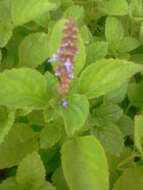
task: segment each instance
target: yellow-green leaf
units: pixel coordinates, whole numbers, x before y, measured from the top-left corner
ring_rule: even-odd
[[[85,136],[83,137],[77,137],[67,141],[63,146],[61,151],[62,155],[62,165],[65,178],[70,189],[71,190],[94,190],[98,189],[101,190],[108,190],[109,186],[109,181],[107,161],[105,155],[104,151],[102,147],[96,139],[95,137],[91,136]]]

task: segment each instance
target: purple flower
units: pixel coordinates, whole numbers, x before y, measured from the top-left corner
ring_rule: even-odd
[[[76,53],[77,56],[79,54],[79,50],[77,48]]]
[[[58,51],[58,53],[62,53],[63,52],[62,48],[59,48]]]
[[[68,104],[66,100],[64,99],[63,98],[62,103],[63,107],[66,108]]]
[[[67,72],[70,73],[71,69],[71,65],[72,65],[69,58],[68,58],[64,65],[65,65]]]
[[[57,54],[53,54],[53,57],[50,59],[48,59],[48,62],[52,63],[57,61],[58,59],[58,55]]]

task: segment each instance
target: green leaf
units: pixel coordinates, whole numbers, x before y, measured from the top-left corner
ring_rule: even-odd
[[[25,37],[23,41],[21,43],[19,47],[19,64],[20,66],[24,66],[28,67],[35,68],[44,62],[48,57],[48,36],[47,34],[43,32],[44,33],[40,32],[42,33],[37,33],[31,34]]]
[[[17,183],[15,177],[10,177],[5,180],[1,182],[3,183],[0,184],[0,190],[22,190],[24,189],[20,187]]]
[[[113,190],[128,190],[126,189],[135,190],[142,190],[143,188],[143,175],[141,174],[139,166],[134,165],[130,167],[124,171],[124,172],[119,178],[116,182],[114,186],[113,185]]]
[[[98,42],[91,43],[87,48],[87,63],[93,63],[98,60],[103,58],[107,55],[108,51],[108,43],[103,41],[96,41]]]
[[[25,186],[31,187],[33,188],[37,188],[43,185],[45,180],[45,169],[39,154],[37,152],[33,152],[24,158],[20,163],[18,167],[18,168],[17,172],[16,177],[18,184]]]
[[[63,32],[62,31],[65,27],[65,25],[66,19],[61,19],[63,20],[58,21],[55,25],[52,32],[51,33],[49,43],[49,57],[51,57],[57,52],[61,45],[61,41],[63,36]],[[85,64],[85,59],[86,55],[84,43],[82,39],[80,32],[78,35],[78,41],[79,39],[78,46],[78,52],[79,50],[77,57],[76,55],[75,63],[75,67],[74,69],[77,74],[79,73],[84,66]],[[56,64],[53,65],[56,70]]]
[[[82,6],[76,5],[72,5],[74,6],[71,6],[67,9],[66,10],[63,15],[64,17],[68,19],[68,18],[72,17],[74,21],[75,22],[79,25],[81,25],[83,23],[84,19],[84,10]]]
[[[104,96],[104,102],[107,103],[112,103],[116,104],[117,103],[121,103],[124,99],[127,93],[128,85],[127,81],[126,83],[123,84],[119,87],[112,91],[108,93]]]
[[[129,167],[129,165],[133,163],[135,154],[131,148],[132,147],[126,146],[124,146],[123,150],[120,155],[121,156],[116,156],[108,152],[109,153],[106,153],[108,160],[108,162],[111,176],[113,174],[114,174],[115,171],[118,171],[119,173],[119,174],[118,178],[121,174],[122,173],[118,170],[122,169],[122,170],[128,167]]]
[[[25,156],[33,151],[37,150],[38,148],[38,142],[37,138],[35,134],[29,126],[25,124],[17,124],[13,126],[6,137],[5,136],[5,140],[0,146],[0,169],[9,168],[13,166],[16,166],[21,160]]]
[[[80,32],[83,40],[84,42],[84,44],[89,44],[91,41],[93,37],[91,32],[89,28],[85,25],[82,25],[80,28]]]
[[[143,87],[143,83],[131,83],[130,85],[129,83],[128,93],[128,97],[131,104],[132,105],[136,107],[137,107],[141,108],[143,105],[143,95],[142,91]]]
[[[55,123],[50,123],[45,126],[42,130],[40,134],[40,147],[44,149],[50,148],[51,147],[55,145],[60,139],[62,135],[62,126],[60,124],[53,122]]]
[[[81,129],[84,125],[88,115],[89,111],[89,105],[88,101],[86,97],[82,95],[73,95],[68,101],[68,105],[66,109],[64,108],[62,108],[61,113],[62,111],[62,116],[64,120],[65,124],[65,128],[68,135],[72,135],[75,132]]]
[[[143,21],[140,26],[139,33],[139,38],[142,44],[143,42]]]
[[[128,5],[127,1],[123,0],[107,0],[109,1],[105,0],[102,0],[100,4],[100,8],[99,6],[100,10],[102,10],[105,14],[109,15],[113,15],[117,16],[126,15],[128,14]]]
[[[6,108],[1,106],[0,109],[0,144],[2,143],[5,137],[8,133],[12,126],[14,122],[15,116],[14,112],[12,111],[7,110]]]
[[[121,41],[123,39],[124,35],[124,29],[121,22],[118,18],[114,17],[107,17],[105,27],[105,35],[106,39],[109,43],[109,44],[111,47],[112,48],[116,47],[118,45],[119,41]]]
[[[57,79],[56,76],[55,76],[51,73],[47,71],[45,74],[45,76],[47,83],[48,87],[47,88],[47,92],[48,96],[52,98],[53,96],[57,96],[57,94],[58,84],[59,84]]]
[[[104,120],[104,122],[115,122],[119,120],[123,113],[122,109],[117,105],[115,104],[103,104],[97,108],[95,108],[94,115],[96,118],[96,119],[100,120]]]
[[[121,53],[126,53],[131,51],[135,49],[139,46],[139,42],[134,38],[130,37],[126,37],[124,38],[118,42],[118,51]]]
[[[112,153],[114,155],[119,156],[123,150],[124,145],[124,141],[123,136],[121,132],[116,125],[109,123],[111,124],[106,123],[108,124],[104,123],[106,124],[96,128],[95,127],[94,134],[99,141],[100,141],[103,146],[105,150],[106,151]]]
[[[135,145],[140,152],[143,153],[142,145],[143,135],[143,116],[141,115],[139,115],[135,117],[135,126],[134,137]]]
[[[2,48],[7,44],[10,39],[12,35],[11,25],[8,26],[8,24],[6,25],[0,25],[0,47]]]
[[[2,53],[0,49],[0,65],[1,63],[2,57]]]
[[[108,171],[107,162],[104,151],[102,147],[96,139],[95,137],[91,136],[86,136],[82,137],[77,137],[67,141],[63,146],[61,151],[62,155],[62,164],[64,175],[68,185],[71,190],[93,190],[98,189],[107,190],[109,185],[108,178]]]
[[[17,69],[7,70],[0,74],[0,104],[2,105],[11,106],[17,108],[22,108],[27,107],[37,109],[45,107],[46,101],[47,103],[46,90],[47,87],[46,80],[38,71],[26,68],[22,68],[24,69]]]
[[[0,3],[0,47],[4,47],[7,43],[10,38],[11,38],[12,34],[12,30],[11,15],[11,1],[9,0],[1,0]]]
[[[49,182],[45,182],[45,184],[44,185],[40,187],[35,189],[35,188],[32,190],[56,190],[54,186],[50,183]]]
[[[43,112],[40,110],[34,110],[28,114],[27,118],[30,125],[39,125],[44,126],[45,125]]]
[[[54,173],[52,177],[52,180],[56,187],[56,190],[69,190],[69,189],[65,180],[63,173],[62,168],[58,168]]]
[[[85,69],[82,73],[79,80],[79,85],[80,93],[84,94],[89,98],[93,98],[98,97],[102,95],[104,95],[112,91],[120,86],[125,82],[132,76],[143,69],[141,65],[134,64],[130,62],[125,61],[116,59],[105,59],[103,60],[97,61],[96,63],[92,64]]]
[[[5,61],[3,66],[5,66],[3,67],[7,69],[11,69],[11,68],[18,65],[18,49],[21,42],[28,33],[28,31],[24,28],[22,27],[20,28],[21,27],[17,28],[14,30],[12,38],[11,38],[6,47],[7,51],[7,56],[6,56],[4,61]]]
[[[123,135],[126,136],[133,135],[134,128],[134,124],[132,120],[129,116],[125,115],[123,115],[117,122],[117,124]]]
[[[45,12],[49,11],[49,10],[53,9],[53,5],[55,8],[55,3],[52,2],[48,0],[29,0],[29,1],[25,3],[25,0],[13,0],[12,5],[12,19],[13,23],[15,26],[20,25],[22,25],[28,22],[33,20]]]
[[[142,21],[143,19],[143,11],[142,13],[143,5],[143,1],[141,0],[131,0],[130,3],[129,7],[130,13],[129,11],[131,18],[132,16],[135,20],[139,21]]]

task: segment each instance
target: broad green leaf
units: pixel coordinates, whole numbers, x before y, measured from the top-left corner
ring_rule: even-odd
[[[142,43],[143,43],[143,21],[140,26],[139,34],[139,38]]]
[[[142,71],[143,67],[140,65],[125,61],[116,59],[105,59],[101,60],[96,62],[97,63],[92,64],[85,69],[82,73],[79,80],[79,85],[80,93],[84,94],[89,98],[93,98],[98,97],[102,95],[104,95],[112,91],[120,86],[125,82],[131,77],[135,74],[140,71]]]
[[[105,125],[98,127],[95,128],[94,133],[94,134],[99,141],[100,141],[103,146],[105,150],[106,151],[112,153],[114,155],[119,156],[123,150],[124,145],[124,141],[123,136],[121,132],[116,125],[112,124],[113,123],[108,124],[108,123],[106,124],[105,122]]]
[[[21,27],[17,28],[14,30],[12,38],[11,38],[6,47],[7,51],[7,55],[4,61],[5,61],[3,65],[4,68],[9,69],[18,65],[18,49],[21,42],[28,33],[28,31],[23,27],[19,28]]]
[[[65,128],[68,135],[72,135],[75,132],[81,129],[84,125],[88,115],[89,111],[89,105],[88,101],[86,97],[82,95],[75,95],[68,99],[68,105],[66,109],[64,108],[62,108],[61,113],[62,111],[62,116],[64,120],[65,124]]]
[[[0,146],[0,169],[9,168],[13,166],[16,166],[23,158],[25,156],[33,151],[37,150],[38,148],[38,140],[35,134],[29,126],[25,124],[17,124],[13,126],[6,137],[5,136],[5,140]]]
[[[142,21],[143,19],[143,11],[142,13],[143,5],[143,0],[131,0],[130,2],[129,9],[130,13],[129,11],[131,18],[132,16],[135,20],[139,21]]]
[[[27,107],[31,108],[40,109],[44,107],[47,101],[47,97],[46,90],[47,87],[46,80],[38,71],[26,68],[21,68],[23,69],[17,69],[7,70],[0,74],[0,104],[2,105],[11,106],[17,108],[22,108]]]
[[[117,16],[126,15],[128,14],[128,4],[126,0],[102,0],[99,9],[100,7],[100,11],[101,9],[105,14],[109,15],[113,15]]]
[[[83,40],[84,42],[84,44],[89,44],[91,41],[93,37],[91,32],[89,28],[85,25],[82,25],[80,28],[80,32]]]
[[[70,6],[67,10],[66,8],[66,11],[65,11],[63,16],[68,19],[68,18],[72,17],[75,22],[79,25],[81,25],[83,23],[84,19],[84,10],[82,6],[76,5],[72,5],[74,6]]]
[[[45,12],[49,11],[49,10],[53,9],[53,5],[55,8],[55,3],[51,1],[47,0],[28,0],[25,4],[25,0],[13,0],[12,5],[12,19],[13,23],[15,26],[20,25],[22,25],[28,22],[33,20],[37,17],[44,13]]]
[[[40,125],[44,126],[45,122],[44,123],[44,118],[43,111],[39,110],[33,110],[33,111],[29,113],[27,117],[28,121],[31,125]]]
[[[56,190],[54,186],[50,183],[49,182],[45,182],[45,184],[40,187],[35,189],[35,188],[31,190]]]
[[[62,135],[62,128],[61,124],[56,123],[54,122],[55,123],[50,123],[45,126],[42,130],[40,134],[40,147],[44,149],[49,148],[55,145],[60,139]]]
[[[61,4],[61,9],[64,10],[73,5],[74,4],[73,0],[65,0],[67,1],[63,0],[60,0]]]
[[[38,33],[31,34],[27,36],[26,36],[22,42],[21,43],[19,47],[19,64],[20,66],[24,66],[28,67],[35,68],[44,62],[48,57],[48,35],[46,33],[42,32],[40,34],[40,32]]]
[[[117,122],[117,125],[121,131],[124,136],[126,136],[133,135],[134,127],[134,123],[132,119],[128,116],[127,115],[123,115]]]
[[[41,159],[39,154],[37,152],[33,152],[24,158],[20,163],[18,167],[18,168],[17,172],[16,177],[18,184],[25,186],[31,187],[33,188],[37,188],[43,185],[45,180],[45,175],[46,175],[44,166]]]
[[[8,26],[11,22],[11,0],[1,0],[0,3],[0,23],[2,24],[6,23]]]
[[[0,49],[0,65],[1,63],[2,57],[2,53]]]
[[[0,47],[4,47],[7,43],[10,38],[11,38],[12,34],[12,30],[11,15],[11,1],[9,0],[1,0],[0,3]]]
[[[139,42],[134,38],[130,37],[124,37],[123,39],[119,41],[117,46],[118,50],[120,53],[124,53],[129,52],[135,49],[139,46]]]
[[[124,99],[127,93],[128,85],[127,81],[126,83],[123,84],[119,87],[112,91],[108,93],[104,96],[104,102],[107,103],[112,103],[116,104],[117,103],[121,103]]]
[[[17,184],[15,177],[10,177],[5,180],[1,182],[3,183],[0,184],[0,190],[25,190]]]
[[[133,54],[131,57],[131,61],[132,61],[138,64],[143,64],[143,54],[141,53],[136,53],[138,54]]]
[[[103,41],[96,41],[98,42],[91,43],[87,48],[87,63],[93,63],[98,60],[103,58],[107,55],[108,51],[108,43]]]
[[[52,32],[51,33],[49,43],[49,57],[52,57],[53,55],[53,54],[57,53],[57,52],[61,45],[61,41],[63,36],[63,32],[62,31],[65,27],[65,22],[68,20],[64,19],[61,19],[63,20],[58,21],[55,25]],[[86,55],[84,43],[82,39],[80,32],[78,35],[78,52],[79,50],[77,57],[76,55],[75,63],[75,67],[74,69],[77,74],[79,73],[84,66],[85,64],[85,59]],[[53,66],[56,70],[56,65],[58,64],[54,64]]]
[[[1,25],[0,23],[0,47],[3,48],[8,42],[12,35],[11,24],[10,26],[6,25],[1,24],[3,25]]]
[[[11,111],[2,106],[0,108],[0,144],[2,143],[5,137],[8,133],[12,126],[14,122],[15,116],[14,111]]]
[[[55,186],[56,186],[56,190],[69,190],[69,189],[65,180],[63,173],[62,168],[58,168],[54,173],[52,177],[52,180]]]
[[[55,77],[57,76],[55,76],[51,73],[47,71],[45,74],[45,76],[47,83],[47,92],[48,96],[52,98],[53,96],[57,96],[58,82],[57,78]]]
[[[96,119],[100,120],[104,120],[104,122],[115,122],[119,120],[123,113],[122,109],[117,105],[115,104],[103,104],[97,108],[95,108],[94,113],[94,117],[95,115]]]
[[[130,85],[129,83],[128,93],[128,97],[131,104],[132,105],[136,107],[137,107],[141,108],[143,105],[143,95],[142,91],[143,87],[143,83],[131,83]]]
[[[143,153],[142,145],[143,135],[143,116],[141,115],[139,115],[135,117],[135,122],[134,137],[135,145],[140,152]]]
[[[116,47],[118,45],[119,41],[121,41],[123,39],[124,35],[124,30],[123,26],[121,22],[118,18],[114,17],[107,17],[105,27],[105,35],[106,39],[109,43],[109,44],[111,47],[112,48]]]
[[[62,153],[62,166],[64,175],[68,185],[71,190],[93,190],[97,189],[108,190],[109,183],[108,174],[108,169],[107,162],[104,151],[102,147],[96,139],[95,137],[91,136],[85,136],[83,137],[76,137],[70,140],[69,140],[63,145],[61,153]]]
[[[119,178],[116,182],[113,187],[113,190],[128,190],[126,189],[135,190],[142,190],[143,188],[143,176],[141,172],[140,173],[140,169],[139,166],[134,165],[130,167],[124,171],[124,172]]]

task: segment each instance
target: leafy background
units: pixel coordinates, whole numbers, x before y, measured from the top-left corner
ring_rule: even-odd
[[[133,190],[143,190],[143,184],[143,89],[143,0],[27,0],[0,0],[0,183],[0,190],[124,190],[128,189]],[[80,32],[78,36],[79,44],[78,42],[79,53],[76,59],[75,71],[76,76],[73,81],[72,88],[68,94],[68,106],[66,109],[62,108],[60,98],[57,93],[57,88],[58,80],[54,77],[54,72],[57,63],[52,64],[48,63],[48,59],[55,53],[60,46],[64,24],[66,19],[72,17]]]

